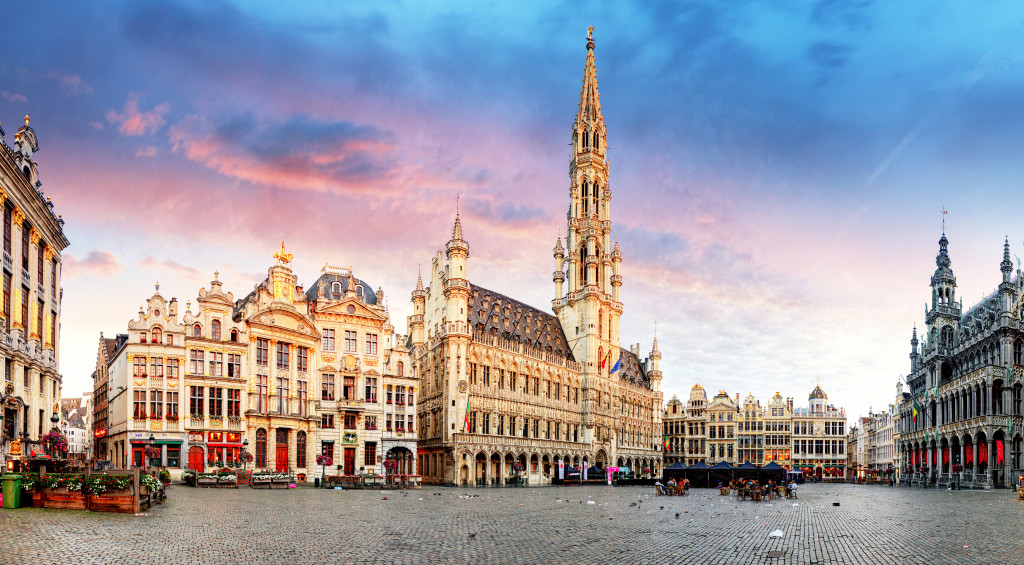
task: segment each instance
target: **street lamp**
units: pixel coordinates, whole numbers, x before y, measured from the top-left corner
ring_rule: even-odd
[[[146,458],[147,458],[146,463],[146,467],[150,466],[151,460],[152,451],[151,450],[155,449],[155,445],[156,441],[155,435],[151,433],[148,439]]]
[[[245,455],[247,452],[247,448],[249,443],[247,438],[245,439],[244,439],[242,443],[243,447],[243,451],[241,456],[240,457],[242,460],[244,470],[246,467],[246,459]]]

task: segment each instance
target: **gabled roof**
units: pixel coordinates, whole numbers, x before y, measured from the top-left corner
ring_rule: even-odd
[[[553,315],[501,294],[470,283],[470,293],[468,304],[467,320],[472,330],[488,335],[492,335],[520,343],[574,360],[573,356],[558,318]]]
[[[638,359],[631,351],[624,348],[620,348],[621,360],[621,365],[619,373],[620,380],[643,386],[649,387],[650,384],[649,379]]]
[[[330,300],[341,300],[345,298],[349,283],[349,276],[340,274],[324,273],[312,284],[310,289],[306,291],[307,300],[314,301],[318,299],[319,292],[318,288],[321,281],[324,283],[324,298]],[[377,305],[377,295],[371,286],[363,280],[353,278],[356,288],[362,288],[362,301],[367,304],[372,305]],[[335,290],[335,282],[340,283],[340,291]]]

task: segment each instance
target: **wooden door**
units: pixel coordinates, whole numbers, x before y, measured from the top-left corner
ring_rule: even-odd
[[[192,469],[203,473],[205,469],[205,463],[204,459],[203,448],[198,446],[193,446],[189,448],[188,455],[188,469]]]
[[[279,472],[286,472],[288,469],[288,445],[277,444],[276,449],[276,470]]]
[[[356,448],[344,448],[344,474],[349,475],[354,475],[355,468]]]

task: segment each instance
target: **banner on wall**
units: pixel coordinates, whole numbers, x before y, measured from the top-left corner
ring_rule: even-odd
[[[558,476],[559,480],[564,480],[564,460],[560,459],[558,461]]]

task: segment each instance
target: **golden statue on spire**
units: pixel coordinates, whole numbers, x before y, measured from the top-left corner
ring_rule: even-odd
[[[285,251],[285,244],[283,240],[282,242],[280,251],[274,253],[273,256],[278,262],[279,265],[286,265],[291,263],[293,255]]]
[[[588,40],[592,41],[593,39],[594,26],[590,26],[588,29]]]

